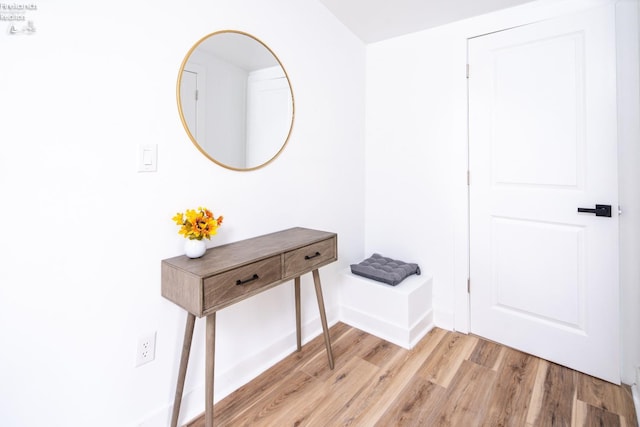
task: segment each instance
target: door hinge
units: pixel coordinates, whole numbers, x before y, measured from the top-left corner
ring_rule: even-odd
[[[467,174],[467,184],[469,187],[470,183],[470,172],[468,169]]]
[[[468,278],[467,281],[467,292],[470,293],[470,278]]]
[[[468,64],[466,64],[466,78],[469,79],[470,75],[470,65]]]
[[[196,88],[195,93],[195,100],[198,101],[199,97],[199,92]]]

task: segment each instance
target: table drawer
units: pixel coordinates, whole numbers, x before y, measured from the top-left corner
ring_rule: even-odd
[[[285,278],[298,276],[313,269],[321,264],[325,264],[329,260],[336,260],[336,239],[334,237],[329,239],[319,242],[291,251],[285,253],[284,264],[284,276]]]
[[[221,308],[243,298],[249,294],[256,293],[259,289],[275,282],[281,279],[281,260],[280,256],[275,256],[234,269],[205,279],[204,282],[204,311],[214,308]]]

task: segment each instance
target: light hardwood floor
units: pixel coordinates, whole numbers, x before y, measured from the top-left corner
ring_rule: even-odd
[[[329,369],[321,335],[304,346],[301,352],[293,354],[215,405],[214,414],[216,426],[381,426],[575,426],[636,427],[637,423],[630,389],[626,386],[619,387],[498,344],[474,336],[434,329],[410,351],[339,322],[330,329],[336,370]],[[187,424],[188,427],[204,427],[204,418],[200,417]]]

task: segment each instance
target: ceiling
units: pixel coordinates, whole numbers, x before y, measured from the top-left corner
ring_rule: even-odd
[[[365,43],[370,43],[418,31],[438,26],[471,17],[529,2],[534,0],[384,0],[319,0],[342,22]]]

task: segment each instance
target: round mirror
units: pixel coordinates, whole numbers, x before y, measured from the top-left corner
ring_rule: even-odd
[[[199,150],[208,158],[221,166],[235,170],[252,170],[263,166],[275,159],[284,148],[292,131],[294,112],[293,92],[286,72],[276,56],[263,42],[245,32],[225,30],[212,33],[202,38],[188,52],[180,69],[177,85],[177,98],[180,117],[188,135]]]

